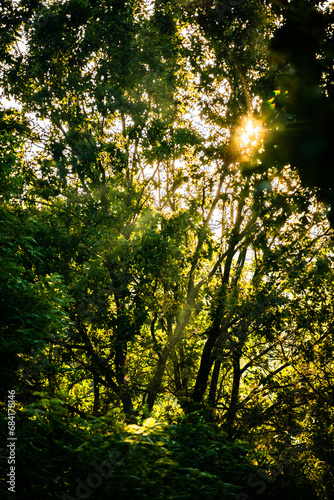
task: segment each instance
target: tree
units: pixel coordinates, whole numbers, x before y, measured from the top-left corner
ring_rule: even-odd
[[[1,300],[5,310],[2,346],[14,353],[9,384],[18,383],[27,404],[42,405],[44,422],[56,439],[68,415],[71,435],[91,421],[96,433],[102,419],[114,412],[123,412],[127,423],[134,424],[150,414],[174,419],[173,413],[207,407],[225,429],[229,440],[248,435],[256,449],[259,432],[311,442],[322,442],[305,413],[310,400],[314,416],[319,414],[321,397],[330,405],[331,335],[330,309],[331,279],[330,230],[326,221],[326,209],[294,168],[305,164],[300,141],[296,153],[291,152],[296,142],[289,125],[275,132],[279,119],[285,119],[285,89],[277,85],[268,61],[270,39],[274,50],[288,28],[280,27],[275,36],[280,14],[291,16],[289,5],[282,2],[243,1],[232,5],[222,14],[215,2],[145,2],[69,0],[49,4],[27,1],[5,4],[3,25],[12,29],[1,31],[2,87],[5,95],[14,97],[21,109],[2,111],[4,162],[0,180],[4,189],[2,212],[6,246],[3,251],[4,279],[10,283],[9,300]],[[308,33],[307,57],[313,57],[318,72],[316,41],[324,48],[321,29]],[[307,13],[327,27],[330,17],[311,10]],[[302,106],[299,95],[290,91],[292,106]],[[288,75],[288,66],[279,59],[281,75]],[[14,349],[9,330],[20,339]],[[293,60],[301,72],[303,65],[297,56]],[[23,314],[17,315],[18,297]],[[52,407],[58,416],[52,421]],[[268,436],[271,449],[276,446]],[[327,67],[325,55],[321,66]]]
[[[318,197],[331,206],[333,202],[333,178],[331,166],[331,146],[333,103],[333,69],[331,63],[333,52],[333,32],[332,28],[333,14],[328,6],[320,9],[322,2],[313,3],[298,1],[289,6],[284,14],[284,24],[276,32],[271,43],[272,65],[278,69],[276,84],[278,91],[271,101],[271,106],[276,106],[276,131],[271,135],[264,159],[264,165],[267,161],[282,165],[289,163],[297,169],[305,186],[318,187]],[[328,219],[333,223],[333,212],[329,209]]]

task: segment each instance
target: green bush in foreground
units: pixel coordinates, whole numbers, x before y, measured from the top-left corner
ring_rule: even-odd
[[[79,418],[72,417],[68,421],[68,416],[60,403],[54,400],[48,410],[37,406],[17,415],[17,475],[16,479],[17,495],[24,494],[24,498],[60,498],[64,499],[82,498],[103,499],[108,498],[129,499],[186,499],[190,498],[235,499],[253,469],[247,461],[245,443],[228,443],[225,434],[213,422],[207,422],[201,412],[194,412],[169,425],[149,418],[140,425],[117,424],[111,417],[92,418],[87,422]],[[1,456],[6,461],[6,450]]]

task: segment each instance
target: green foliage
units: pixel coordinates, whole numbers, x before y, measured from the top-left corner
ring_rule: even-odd
[[[274,162],[280,165],[289,163],[299,171],[303,184],[310,187],[317,187],[319,198],[332,206],[333,200],[333,176],[329,158],[331,157],[331,133],[333,117],[333,68],[331,63],[333,55],[333,32],[332,25],[333,13],[323,7],[321,10],[307,2],[299,1],[289,7],[284,17],[284,23],[276,33],[271,43],[272,61],[278,70],[275,84],[278,90],[270,105],[275,105],[275,132],[270,136],[263,161],[265,165]],[[333,214],[329,210],[329,218],[333,223]]]
[[[8,201],[16,198],[21,195],[24,183],[20,161],[22,158],[22,145],[24,133],[28,133],[28,125],[22,117],[17,111],[3,108],[0,112],[0,139],[1,143],[0,160],[0,202]]]
[[[61,2],[3,1],[0,31],[0,81],[3,95],[12,99],[12,107],[0,110],[0,360],[5,374],[0,407],[5,411],[8,388],[17,391],[17,484],[24,498],[85,497],[152,498],[258,498],[263,486],[268,498],[332,498],[333,249],[332,232],[325,216],[329,209],[318,200],[332,201],[328,159],[331,142],[333,13],[320,11],[320,3],[303,0],[296,2],[245,0],[239,2],[173,1],[66,0]],[[93,476],[92,463],[100,464],[112,460],[111,477]],[[6,450],[0,451],[6,469]]]
[[[41,261],[42,254],[34,238],[35,220],[28,217],[20,211],[9,210],[1,207],[1,251],[0,306],[1,312],[0,317],[1,361],[6,373],[3,387],[4,391],[16,386],[20,377],[18,373],[18,368],[25,369],[27,362],[26,357],[43,350],[44,346],[54,338],[65,335],[69,327],[69,319],[66,311],[69,301],[61,278],[57,273],[42,275],[36,273],[35,263]]]
[[[77,479],[93,492],[92,498],[104,498],[109,494],[123,499],[131,497],[140,499],[151,498],[221,498],[232,499],[236,497],[242,483],[253,469],[247,460],[245,443],[229,443],[224,433],[212,422],[208,422],[200,412],[192,413],[170,426],[150,418],[145,420],[142,425],[119,425],[111,415],[85,421],[78,417],[68,419],[68,411],[62,399],[50,399],[44,397],[17,414],[18,441],[16,450],[19,470],[17,481],[18,494],[24,491],[27,499],[37,497],[50,498],[67,496],[76,498]],[[102,471],[97,466],[107,462],[115,464],[111,474],[107,478],[102,477],[100,487],[89,487],[88,475]],[[37,469],[35,465],[37,460],[40,464]],[[104,464],[104,470],[108,472],[108,467]]]

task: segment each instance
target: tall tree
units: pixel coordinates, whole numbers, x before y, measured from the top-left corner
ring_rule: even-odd
[[[289,387],[295,370],[305,371],[305,359],[291,348],[294,342],[302,352],[300,319],[313,313],[301,299],[305,280],[310,280],[308,295],[313,297],[317,267],[326,253],[328,234],[321,205],[317,205],[311,192],[300,184],[297,174],[274,156],[269,143],[276,118],[263,113],[273,89],[274,71],[268,64],[268,44],[279,22],[279,15],[290,10],[280,2],[240,1],[222,14],[215,2],[101,2],[71,0],[47,4],[35,2],[6,3],[3,23],[12,29],[1,32],[2,84],[4,93],[17,99],[22,119],[12,136],[6,130],[6,159],[20,147],[20,155],[5,166],[2,178],[6,192],[6,209],[15,204],[17,227],[15,254],[5,254],[10,267],[29,275],[32,291],[38,282],[39,321],[44,318],[43,300],[50,300],[52,336],[41,346],[41,375],[28,378],[37,390],[43,384],[51,394],[67,390],[76,400],[72,409],[79,415],[104,413],[120,403],[129,421],[145,406],[151,410],[165,392],[221,409],[231,433],[243,417],[245,422],[274,418],[281,397],[293,409],[293,393],[283,389]],[[326,343],[318,318],[313,333],[320,351]],[[28,366],[32,356],[20,346],[17,353]],[[37,339],[41,328],[37,322],[29,340]],[[27,378],[20,368],[17,373],[23,383]],[[5,126],[12,112],[3,112]],[[275,392],[276,403],[270,403],[270,391]],[[15,142],[20,131],[19,147]]]

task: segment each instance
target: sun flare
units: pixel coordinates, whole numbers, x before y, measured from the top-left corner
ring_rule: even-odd
[[[259,140],[259,135],[261,127],[259,123],[250,117],[245,123],[240,138],[240,142],[241,146],[256,146]]]
[[[241,120],[240,125],[236,128],[234,136],[234,142],[244,162],[245,161],[249,160],[256,150],[256,149],[260,148],[263,133],[262,123],[257,119],[252,116],[247,115]]]

